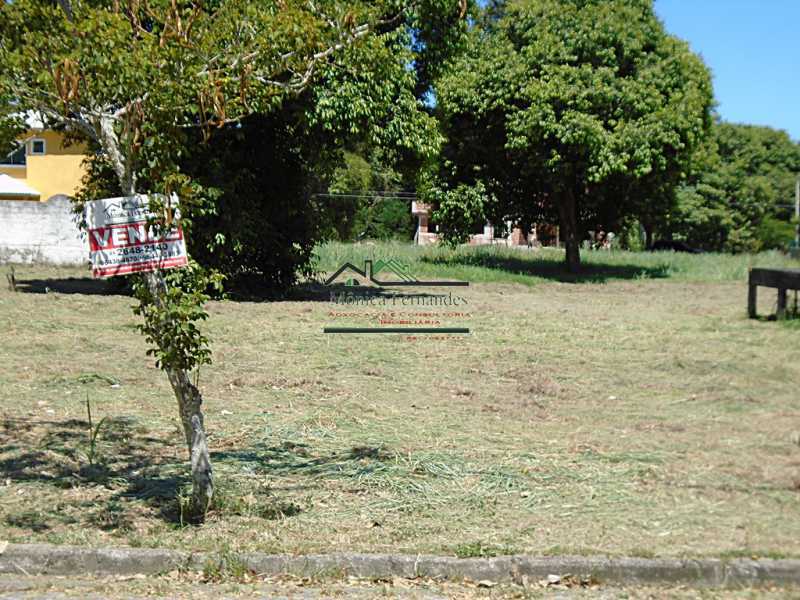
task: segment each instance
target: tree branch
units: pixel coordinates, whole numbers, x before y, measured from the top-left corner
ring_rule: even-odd
[[[74,20],[74,14],[72,6],[71,0],[58,0],[58,3],[64,12],[66,17],[67,17],[68,21],[73,22]]]

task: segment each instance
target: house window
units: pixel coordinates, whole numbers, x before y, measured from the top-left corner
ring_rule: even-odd
[[[31,142],[31,146],[30,155],[44,155],[46,152],[45,140],[41,139],[32,139]]]

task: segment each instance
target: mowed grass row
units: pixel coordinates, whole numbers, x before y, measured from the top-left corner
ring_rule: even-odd
[[[321,250],[321,266],[330,271],[344,259],[359,265],[366,258],[410,258],[417,277],[459,277],[457,269],[470,269],[472,285],[460,291],[468,300],[470,337],[408,340],[400,336],[325,336],[325,324],[372,324],[382,308],[360,307],[363,315],[339,320],[327,300],[272,302],[211,302],[208,326],[216,363],[197,374],[206,398],[207,423],[222,503],[203,527],[181,526],[174,499],[186,482],[187,460],[168,383],[148,358],[126,295],[24,292],[25,288],[101,292],[102,288],[64,278],[88,276],[82,271],[18,266],[19,292],[0,290],[0,539],[98,545],[109,543],[233,551],[318,552],[338,550],[442,553],[469,556],[509,553],[594,553],[649,556],[800,556],[800,448],[795,441],[800,427],[796,385],[800,375],[797,328],[781,323],[745,319],[745,272],[748,264],[792,264],[779,256],[721,257],[717,268],[709,256],[585,254],[605,283],[559,281],[556,253],[473,249],[451,251],[386,245],[351,247],[330,244]],[[92,450],[85,406],[88,395],[95,424],[105,417]],[[485,257],[520,260],[523,273],[509,272]],[[622,265],[645,270],[639,277],[612,270]],[[764,293],[759,310],[769,313],[774,299]]]

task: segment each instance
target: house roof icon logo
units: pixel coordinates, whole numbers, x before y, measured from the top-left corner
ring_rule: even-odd
[[[382,260],[373,261],[367,258],[364,262],[364,268],[360,269],[351,263],[346,262],[325,281],[325,285],[332,285],[343,273],[348,272],[352,274],[344,283],[345,286],[356,286],[360,285],[354,275],[357,275],[379,287],[422,286],[468,286],[470,282],[458,281],[423,281],[416,278],[412,273],[409,265],[396,259]]]

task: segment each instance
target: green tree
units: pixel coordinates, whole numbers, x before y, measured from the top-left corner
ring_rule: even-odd
[[[413,95],[415,79],[407,66],[413,55],[403,28],[361,40],[359,44],[339,51],[335,64],[321,65],[316,86],[284,101],[280,109],[267,115],[254,115],[212,131],[204,144],[199,131],[193,133],[196,142],[186,144],[179,167],[207,190],[217,190],[216,200],[203,215],[195,215],[189,251],[202,266],[215,269],[226,275],[226,287],[235,293],[283,294],[300,273],[309,274],[312,247],[323,238],[352,239],[354,227],[368,236],[386,237],[411,227],[411,216],[405,203],[391,199],[378,206],[379,198],[359,198],[370,190],[398,189],[400,175],[389,163],[413,163],[435,154],[439,141],[436,124]],[[110,189],[105,195],[115,195],[112,172],[92,172],[110,181],[92,183]],[[347,194],[335,197],[316,194],[326,189]],[[358,153],[345,151],[346,147],[359,148]],[[382,81],[378,88],[371,82]]]
[[[720,251],[757,251],[765,248],[786,246],[794,236],[791,222],[795,183],[800,169],[800,144],[792,141],[786,132],[767,127],[719,122],[714,124],[709,142],[696,159],[692,175],[677,191],[677,204],[661,227],[666,236],[678,236],[699,247]]]
[[[0,97],[13,98],[18,111],[34,110],[55,126],[62,126],[89,141],[114,173],[119,191],[124,195],[177,193],[181,199],[182,225],[190,236],[193,217],[209,212],[215,197],[181,170],[181,160],[200,131],[204,138],[250,114],[278,111],[286,100],[314,86],[339,55],[408,22],[417,5],[393,0],[366,2],[278,0],[259,2],[223,0],[206,4],[175,0],[97,2],[17,0],[0,4]],[[192,268],[166,272],[155,271],[138,278],[134,286],[140,303],[136,310],[143,318],[142,329],[159,364],[166,372],[176,397],[191,461],[193,488],[190,510],[202,517],[213,498],[213,480],[203,421],[201,393],[190,378],[191,371],[210,361],[208,342],[198,324],[207,317],[203,307],[208,286],[220,281],[193,263]],[[344,93],[320,98],[319,118],[337,127],[364,104],[348,103]],[[354,86],[370,84],[382,93],[396,81],[364,81],[348,70],[343,83]],[[167,206],[155,206],[155,227],[171,224],[171,212]],[[395,111],[417,105],[408,100]]]
[[[341,162],[334,171],[325,201],[327,209],[324,217],[332,237],[341,240],[380,239],[410,239],[413,233],[413,219],[411,213],[411,200],[403,190],[414,187],[412,173],[401,173],[391,165],[387,153],[380,148],[365,148],[354,151],[346,151]],[[437,147],[431,146],[427,151],[423,148],[421,157],[432,157]],[[438,135],[432,127],[429,140],[438,141]]]
[[[467,23],[464,17],[475,14],[478,10],[476,0],[459,0],[459,11],[451,11],[449,0],[420,0],[419,9],[408,23],[411,35],[410,46],[413,52],[413,65],[417,75],[415,91],[418,98],[428,98],[435,81],[442,73],[448,62],[463,51],[466,39]]]
[[[493,201],[486,204],[487,217],[498,221],[510,219],[523,224],[558,215],[569,269],[579,269],[580,226],[604,211],[621,216],[645,209],[644,201],[660,202],[662,211],[669,191],[680,179],[694,148],[702,141],[710,124],[711,86],[708,70],[683,42],[667,34],[653,12],[652,0],[519,0],[507,2],[499,18],[490,19],[491,27],[473,32],[469,49],[437,83],[440,116],[448,140],[439,174],[447,186],[483,184]],[[645,199],[638,191],[660,192]]]
[[[439,141],[435,122],[414,97],[415,78],[406,66],[413,55],[407,42],[408,32],[400,29],[363,40],[356,46],[341,50],[335,64],[321,66],[317,85],[284,102],[280,110],[267,115],[253,115],[234,125],[215,130],[207,144],[193,144],[181,165],[198,182],[222,192],[209,214],[196,218],[190,251],[203,266],[216,268],[226,274],[226,286],[252,292],[280,294],[296,281],[297,273],[309,274],[313,248],[318,241],[330,237],[351,239],[354,226],[374,237],[392,236],[399,220],[406,229],[411,220],[408,207],[388,201],[396,210],[388,215],[384,204],[378,210],[354,195],[369,191],[398,189],[400,176],[388,163],[425,159],[436,153]],[[334,198],[316,193],[327,188],[347,195]],[[349,147],[366,148],[356,153],[345,150]],[[371,82],[382,81],[378,88]]]
[[[305,100],[285,102],[283,109],[267,115],[256,114],[246,118],[237,126],[228,126],[215,131],[207,144],[195,144],[181,163],[185,172],[208,189],[218,190],[218,195],[212,209],[194,219],[192,236],[189,240],[189,252],[202,266],[224,273],[226,289],[235,293],[280,295],[296,282],[298,273],[309,274],[313,248],[321,236],[319,215],[315,209],[314,191],[317,178],[322,176],[335,151],[325,144],[326,138],[304,128],[302,115]]]
[[[0,158],[4,158],[9,153],[16,149],[16,141],[18,137],[24,130],[24,126],[20,115],[16,113],[14,105],[10,97],[4,97],[0,94]]]

